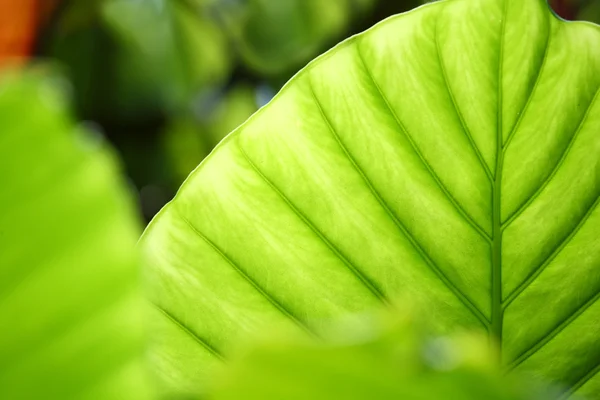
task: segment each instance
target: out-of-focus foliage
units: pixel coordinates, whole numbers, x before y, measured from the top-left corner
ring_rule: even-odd
[[[225,22],[226,30],[231,36],[240,53],[243,60],[248,66],[268,75],[273,75],[299,68],[326,44],[330,44],[343,32],[347,30],[351,22],[368,13],[376,0],[331,0],[327,1],[317,0],[247,0],[249,1],[232,2],[222,10],[221,17]]]
[[[362,400],[378,399],[433,400],[447,399],[458,400],[550,400],[558,397],[548,392],[543,393],[523,379],[502,377],[486,337],[467,334],[448,336],[434,335],[408,314],[402,317],[388,316],[360,318],[350,323],[339,324],[330,334],[330,338],[310,340],[305,337],[294,340],[293,335],[273,334],[265,336],[259,344],[247,348],[241,355],[233,358],[217,379],[210,400],[307,400],[329,400],[333,399]]]
[[[556,13],[563,18],[569,20],[583,20],[600,23],[600,1],[596,0],[549,0],[550,5],[551,5]]]
[[[600,23],[600,1],[596,0],[592,1],[585,1],[581,6],[580,11],[578,14],[579,19],[591,21],[596,23]]]
[[[129,173],[139,190],[145,215],[151,217],[216,143],[260,105],[269,100],[263,94],[277,91],[284,82],[313,57],[350,33],[355,32],[392,13],[406,10],[420,4],[420,0],[406,0],[388,4],[380,0],[246,0],[65,0],[38,42],[40,54],[61,61],[71,81],[79,117],[97,122],[122,153]],[[240,96],[239,86],[247,93],[254,92],[259,100],[249,101],[247,95]]]
[[[180,107],[208,86],[221,84],[228,77],[231,64],[231,55],[224,36],[215,23],[183,1],[165,0],[142,1],[122,0],[108,0],[103,7],[103,15],[115,38],[123,48],[125,72],[125,78],[135,77],[137,72],[149,73],[148,82],[139,82],[124,79],[118,87],[119,91],[116,95],[121,98],[129,93],[140,93],[140,89],[151,87],[155,90],[151,95],[163,100],[162,105],[171,111]],[[127,87],[129,83],[140,85],[140,87]],[[132,98],[131,103],[136,104]]]
[[[152,113],[170,113],[182,107],[207,86],[221,84],[228,77],[230,65],[230,53],[223,36],[214,23],[189,9],[183,1],[173,0],[112,0],[99,1],[89,4],[75,0],[56,22],[56,29],[49,44],[49,55],[54,56],[66,63],[71,74],[84,115],[95,117],[110,116],[130,119],[141,118]]]
[[[225,95],[219,95],[219,101],[211,102],[195,112],[172,119],[163,137],[164,141],[162,147],[173,175],[177,180],[182,182],[187,176],[198,164],[198,160],[202,160],[223,137],[245,121],[257,108],[256,92],[251,87],[242,84],[229,90]]]
[[[137,258],[134,248],[140,229],[130,196],[125,189],[112,152],[102,140],[75,123],[53,79],[43,72],[3,76],[0,83],[0,226],[0,376],[0,399],[96,399],[100,400],[121,399],[141,400],[149,398],[150,387],[145,378],[142,360],[143,340],[142,306],[138,286]]]

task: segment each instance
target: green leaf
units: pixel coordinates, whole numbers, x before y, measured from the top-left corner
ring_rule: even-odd
[[[493,362],[494,358],[483,336],[462,334],[455,336],[432,336],[411,317],[377,318],[370,317],[351,322],[340,323],[325,342],[294,340],[287,335],[271,335],[245,350],[241,356],[237,356],[216,379],[215,387],[207,398],[216,400],[237,399],[284,399],[288,400],[319,399],[420,399],[425,400],[451,399],[456,400],[507,399],[555,399],[551,393],[542,393],[520,379],[501,377]]]
[[[147,230],[143,241],[151,299],[180,325],[156,314],[163,330],[154,356],[158,371],[174,386],[200,387],[207,373],[243,338],[270,324],[282,323],[318,334],[326,320],[371,308],[399,297],[407,298],[426,311],[442,332],[465,328],[486,330],[501,346],[501,362],[509,370],[527,371],[566,386],[568,390],[600,399],[600,333],[596,327],[600,316],[600,107],[600,28],[590,23],[571,23],[556,19],[543,0],[452,0],[432,3],[386,20],[367,32],[347,40],[297,74],[271,103],[227,137],[188,179],[172,203],[164,209]],[[196,375],[184,375],[192,367]]]
[[[29,74],[25,76],[4,76],[0,85],[0,175],[3,184],[0,193],[0,349],[0,399],[145,399],[149,397],[148,382],[144,379],[141,304],[137,282],[137,261],[135,246],[139,225],[131,206],[131,201],[119,179],[113,156],[100,141],[76,125],[66,111],[64,101],[48,77]]]

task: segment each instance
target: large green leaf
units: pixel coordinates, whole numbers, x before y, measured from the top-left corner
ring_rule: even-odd
[[[99,140],[77,126],[65,110],[64,102],[48,79],[37,76],[19,77],[12,76],[1,79],[0,88],[0,176],[2,183],[0,194],[0,343],[0,399],[147,399],[149,394],[142,361],[143,338],[135,245],[139,228],[130,200],[119,180],[113,156]]]
[[[205,376],[242,338],[271,323],[289,324],[318,334],[325,320],[372,307],[402,295],[427,311],[440,330],[463,328],[482,329],[501,344],[501,360],[508,370],[524,370],[562,384],[571,391],[600,399],[600,334],[597,323],[600,318],[600,153],[600,27],[589,23],[569,23],[555,18],[543,0],[452,0],[433,3],[387,20],[367,32],[347,40],[300,72],[271,103],[226,138],[186,181],[174,201],[155,219],[143,238],[151,296],[158,309],[156,321],[162,329],[154,354],[157,369],[173,387],[199,388]]]

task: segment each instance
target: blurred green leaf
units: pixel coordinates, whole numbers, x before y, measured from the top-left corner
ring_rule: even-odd
[[[57,87],[58,80],[44,73],[8,76],[0,80],[0,175],[3,187],[0,193],[0,331],[0,399],[94,399],[103,400],[116,399],[141,400],[151,397],[142,360],[143,336],[142,305],[138,288],[138,266],[135,245],[140,227],[112,153],[100,138],[75,123],[66,110],[67,106]]]
[[[66,65],[69,76],[73,81],[79,107],[84,116],[111,120],[118,119],[128,120],[148,118],[151,114],[177,112],[209,87],[222,85],[228,78],[232,67],[230,51],[225,37],[216,24],[208,17],[182,0],[96,0],[90,3],[77,0],[68,4],[58,20],[55,28],[47,41],[48,53]]]
[[[208,399],[215,400],[243,399],[250,400],[319,400],[342,399],[349,400],[374,399],[437,400],[441,399],[464,400],[483,400],[552,399],[551,393],[543,393],[520,380],[501,377],[485,336],[462,334],[451,337],[433,336],[408,316],[401,318],[367,318],[363,316],[352,323],[340,323],[332,337],[324,341],[294,340],[287,335],[273,333],[232,360],[218,378],[214,389]]]
[[[252,87],[244,84],[238,84],[226,93],[223,98],[210,113],[207,119],[207,130],[213,147],[217,145],[223,138],[250,117],[257,109],[256,93]]]
[[[183,105],[206,86],[221,84],[230,72],[230,58],[224,37],[216,26],[209,19],[187,6],[182,1],[152,0],[143,1],[131,0],[107,0],[103,8],[103,15],[116,40],[123,46],[124,67],[123,76],[118,87],[120,96],[145,96],[145,87],[154,88],[155,93],[164,103],[167,109],[172,110]],[[136,82],[136,75],[142,72],[147,77],[144,81]]]
[[[54,34],[50,36],[47,51],[50,56],[61,64],[72,85],[75,104],[78,113],[89,118],[90,116],[107,115],[112,113],[114,78],[114,66],[115,55],[117,51],[112,41],[96,19],[91,23],[71,29],[59,29]],[[60,23],[68,23],[68,12]],[[123,112],[119,110],[117,116]]]
[[[211,373],[240,341],[269,326],[278,324],[318,334],[330,319],[376,307],[399,296],[407,297],[427,313],[441,331],[482,330],[501,345],[500,359],[508,371],[528,372],[564,386],[564,397],[593,392],[599,383],[600,331],[595,328],[600,317],[599,231],[600,221],[598,166],[600,158],[600,27],[592,24],[565,22],[555,17],[544,0],[453,0],[436,2],[389,19],[337,46],[296,75],[273,100],[223,141],[184,183],[174,200],[152,221],[140,243],[144,252],[150,297],[160,311],[155,316],[157,343],[153,350],[155,368],[170,389],[201,390]]]
[[[212,147],[208,137],[204,135],[201,127],[196,119],[190,116],[184,116],[171,121],[163,135],[163,143],[161,147],[164,151],[167,159],[167,164],[173,175],[172,182],[176,188],[182,182],[202,159],[208,155]]]
[[[84,29],[89,26],[94,24],[97,19],[99,11],[106,0],[61,0],[64,8],[58,28],[61,34],[68,34],[74,31],[78,31]]]
[[[583,4],[577,17],[578,19],[590,21],[599,24],[600,22],[600,1],[596,0],[587,1],[583,0],[582,1]]]
[[[372,6],[373,0],[331,0],[327,1],[315,0],[247,0],[229,8],[224,14],[225,25],[237,46],[244,61],[252,68],[262,73],[276,75],[299,67],[313,57],[326,46],[339,38],[348,27],[351,20],[362,13],[366,12]]]

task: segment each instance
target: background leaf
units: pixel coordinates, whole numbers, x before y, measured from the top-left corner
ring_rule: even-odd
[[[374,0],[333,0],[326,2],[315,0],[283,0],[274,2],[269,0],[248,0],[250,1],[221,5],[221,17],[239,50],[244,61],[252,68],[270,75],[274,75],[294,69],[303,64],[322,47],[348,28],[351,21],[368,12],[373,5]]]
[[[153,96],[158,96],[169,111],[185,104],[205,86],[219,84],[228,76],[230,65],[230,55],[222,33],[214,23],[193,9],[187,9],[183,1],[166,1],[162,0],[145,2],[126,0],[110,0],[103,5],[103,17],[116,38],[124,48],[124,67],[129,69],[123,72],[123,78],[119,84],[120,93],[114,98],[118,99],[129,94],[141,94],[145,92],[130,88],[126,85],[136,76],[135,71],[145,71],[148,75],[149,82],[136,82],[143,88],[149,86],[154,88]],[[126,104],[121,104],[120,107],[139,103],[142,99],[132,99]],[[147,29],[150,25],[154,29]]]

